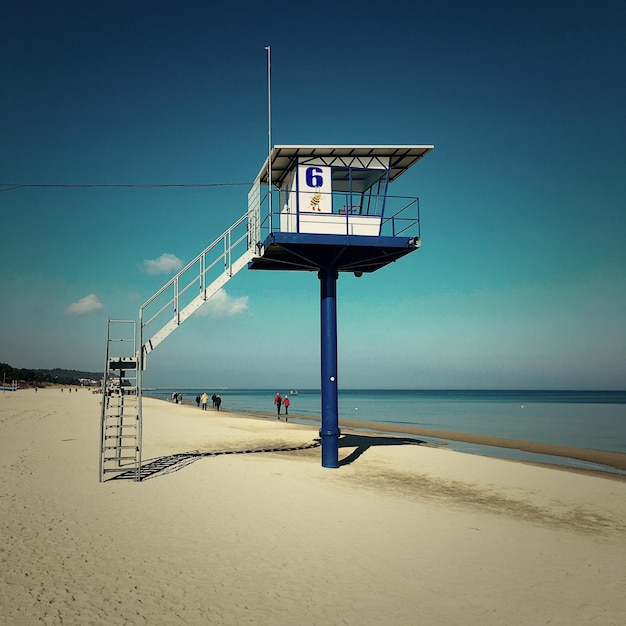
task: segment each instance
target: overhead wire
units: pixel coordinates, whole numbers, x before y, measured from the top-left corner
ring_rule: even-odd
[[[175,183],[153,184],[135,184],[113,183],[79,184],[59,184],[37,183],[0,183],[0,192],[4,192],[24,188],[59,188],[74,189],[97,188],[136,188],[140,189],[161,188],[204,188],[234,186],[249,186],[253,184],[249,182],[240,182],[238,183]]]

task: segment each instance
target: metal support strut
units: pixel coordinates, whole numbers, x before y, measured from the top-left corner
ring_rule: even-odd
[[[319,271],[321,308],[320,312],[321,326],[321,383],[322,417],[320,433],[322,448],[322,467],[331,468],[338,468],[338,440],[340,433],[338,418],[337,350],[337,320],[336,291],[338,275],[336,268],[324,268]]]

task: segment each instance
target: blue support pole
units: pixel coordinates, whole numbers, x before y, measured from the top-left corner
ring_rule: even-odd
[[[338,274],[335,268],[323,268],[318,274],[320,282],[321,308],[320,314],[321,324],[321,372],[322,418],[320,433],[322,448],[322,467],[333,468],[338,468],[338,440],[340,433],[338,418],[337,350],[337,327],[336,286]]]

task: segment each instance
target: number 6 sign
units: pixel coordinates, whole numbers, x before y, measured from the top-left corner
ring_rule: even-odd
[[[330,167],[298,165],[298,191],[299,212],[324,213],[332,213],[332,180]]]

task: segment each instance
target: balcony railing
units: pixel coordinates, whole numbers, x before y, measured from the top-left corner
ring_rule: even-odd
[[[329,234],[394,237],[420,237],[419,198],[387,195],[368,195],[360,196],[343,193],[321,194],[319,205],[308,204],[304,207],[292,206],[285,202],[285,194],[274,191],[271,203],[268,194],[260,202],[260,239],[263,240],[271,233]]]

